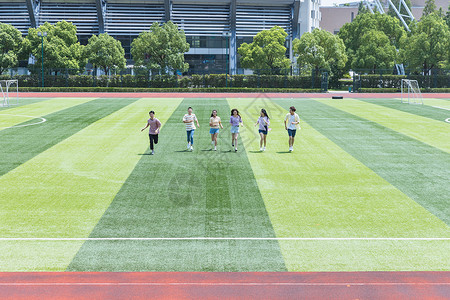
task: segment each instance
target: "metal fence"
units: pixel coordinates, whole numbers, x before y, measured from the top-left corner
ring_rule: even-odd
[[[397,75],[391,70],[382,69],[375,72],[368,70],[358,70],[354,71],[353,80],[353,91],[357,91],[361,88],[372,88],[396,89],[400,90],[401,86],[401,79],[408,79],[417,80],[420,88],[430,89],[435,88],[450,88],[450,70],[442,69],[436,69],[417,71],[419,70],[405,70],[405,75]]]

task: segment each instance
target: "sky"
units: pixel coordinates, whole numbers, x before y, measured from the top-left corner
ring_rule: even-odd
[[[336,4],[340,4],[352,2],[356,2],[359,0],[321,0],[321,6],[333,6],[336,2]]]

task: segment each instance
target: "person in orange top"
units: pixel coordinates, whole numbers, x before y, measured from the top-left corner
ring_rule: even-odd
[[[213,110],[211,116],[209,124],[210,126],[210,131],[212,143],[213,150],[216,151],[217,149],[217,139],[219,132],[219,128],[222,128],[223,130],[223,126],[221,122],[221,118],[218,116],[217,115],[217,110]]]

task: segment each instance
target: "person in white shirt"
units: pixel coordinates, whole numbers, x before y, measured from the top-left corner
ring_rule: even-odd
[[[183,120],[186,126],[187,136],[187,140],[188,144],[187,145],[187,149],[192,151],[193,150],[193,146],[194,140],[193,138],[194,132],[196,128],[194,122],[194,120],[197,124],[197,127],[201,127],[199,125],[198,119],[197,119],[195,114],[192,113],[193,110],[191,106],[188,109],[188,113],[184,115]]]
[[[265,151],[266,149],[266,141],[267,135],[270,129],[269,130],[270,123],[270,119],[268,115],[266,110],[263,108],[262,110],[261,108],[260,116],[255,124],[255,126],[259,125],[259,129],[258,131],[260,135],[261,139],[260,140],[260,151]]]
[[[295,113],[296,109],[294,106],[291,106],[289,112],[285,117],[284,124],[285,122],[285,128],[288,132],[289,138],[289,151],[292,152],[293,150],[294,141],[297,129],[301,129],[299,125],[300,121],[299,117],[297,113]]]

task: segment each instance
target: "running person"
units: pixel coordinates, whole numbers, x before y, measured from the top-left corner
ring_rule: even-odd
[[[221,119],[218,115],[217,117],[217,110],[213,110],[211,114],[210,122],[209,123],[210,127],[210,131],[212,143],[213,150],[216,151],[217,149],[217,139],[219,132],[219,127],[223,128],[221,121]]]
[[[197,119],[195,114],[192,113],[193,110],[191,106],[188,109],[188,113],[184,115],[183,120],[183,121],[186,125],[187,136],[187,140],[188,144],[187,145],[187,149],[192,151],[193,150],[193,146],[194,140],[193,138],[194,132],[196,128],[194,122],[194,120],[197,124],[197,127],[201,127],[199,125],[198,119]]]
[[[266,138],[269,130],[270,120],[270,119],[265,109],[261,109],[260,116],[255,124],[255,126],[259,124],[259,131],[258,129],[261,138],[260,141],[260,151],[265,151],[266,149]]]
[[[289,138],[289,151],[292,152],[293,150],[294,141],[297,129],[301,129],[299,125],[300,121],[299,117],[297,113],[295,113],[296,109],[294,106],[291,106],[289,112],[285,117],[284,124],[285,122],[285,128],[288,132]]]
[[[151,155],[154,155],[154,144],[158,144],[158,136],[161,126],[161,122],[156,118],[155,117],[155,113],[153,110],[149,112],[150,120],[149,118],[146,125],[142,130],[141,128],[141,132],[145,130],[146,128],[150,127],[149,130],[149,137],[150,143]]]
[[[233,146],[236,153],[238,151],[237,147],[239,131],[239,127],[240,125],[242,126],[243,124],[241,116],[239,115],[239,111],[236,109],[232,109],[231,111],[230,122],[231,126],[232,146],[232,148]]]

